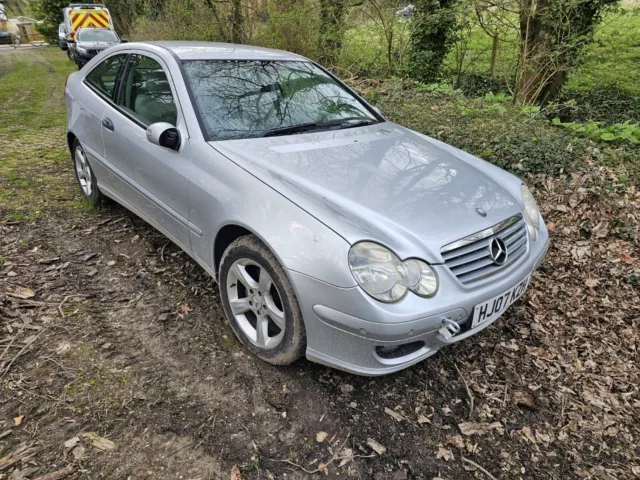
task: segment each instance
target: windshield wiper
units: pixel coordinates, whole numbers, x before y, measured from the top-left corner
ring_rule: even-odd
[[[305,132],[317,129],[330,129],[336,127],[340,129],[368,125],[379,122],[377,120],[360,117],[350,117],[352,118],[339,119],[327,122],[313,122],[290,126],[282,127],[278,127],[264,131],[264,132],[257,136],[264,137],[286,135]]]
[[[306,123],[292,126],[278,127],[266,130],[258,135],[260,137],[264,137],[284,135],[299,133],[305,132],[311,130],[325,126],[330,126],[331,124],[322,123],[316,122],[309,122],[311,123]]]
[[[344,119],[337,125],[341,128],[350,128],[354,127],[363,126],[379,123],[379,121],[374,119],[362,118],[356,117],[354,118]]]

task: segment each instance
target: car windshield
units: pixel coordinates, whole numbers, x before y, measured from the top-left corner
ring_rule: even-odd
[[[314,129],[345,128],[379,121],[365,106],[361,101],[335,81],[331,76],[310,62],[298,61],[240,61],[197,60],[182,62],[209,140],[219,140],[257,137],[271,135],[300,133]]]
[[[118,40],[114,32],[107,30],[82,29],[78,34],[78,41],[83,42],[114,42]]]

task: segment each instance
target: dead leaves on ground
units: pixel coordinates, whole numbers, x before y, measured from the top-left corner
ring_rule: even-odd
[[[240,471],[239,467],[236,465],[234,465],[231,470],[230,479],[231,480],[242,480],[241,472]]]
[[[464,375],[476,400],[476,409],[468,421],[459,405],[465,403],[465,387],[461,381],[457,386],[459,398],[452,398],[436,409],[439,422],[429,422],[426,428],[440,428],[447,439],[435,445],[433,456],[448,463],[459,459],[458,452],[472,455],[484,465],[482,453],[490,444],[499,457],[498,463],[504,472],[517,472],[522,465],[523,450],[538,462],[561,454],[570,458],[578,477],[629,478],[638,475],[637,440],[640,436],[640,375],[637,367],[640,335],[640,194],[635,186],[620,181],[621,171],[593,164],[584,173],[555,178],[541,176],[529,179],[529,183],[538,186],[536,195],[550,230],[551,247],[543,266],[536,274],[524,301],[501,320],[503,328],[489,329],[485,336],[470,340],[462,359]],[[393,407],[383,410],[397,422],[407,419],[398,411],[406,405]],[[428,402],[416,402],[416,412],[430,407]],[[454,372],[446,371],[446,378],[451,379]],[[460,435],[451,431],[457,425]],[[496,474],[496,464],[490,468]]]
[[[368,438],[366,442],[369,447],[379,455],[383,455],[386,451],[388,449],[381,444],[375,440],[371,438]]]
[[[104,451],[110,451],[115,449],[116,445],[114,442],[103,437],[94,432],[87,432],[80,435],[83,437],[83,438],[91,442],[92,445],[99,450]]]
[[[485,423],[464,422],[457,424],[462,434],[467,436],[480,435],[485,435],[491,431],[495,431],[502,436],[504,433],[504,426],[499,422]]]
[[[35,297],[35,292],[31,289],[27,287],[17,286],[12,290],[6,292],[8,296],[20,299],[26,300]]]

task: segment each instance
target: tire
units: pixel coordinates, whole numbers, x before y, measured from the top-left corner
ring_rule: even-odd
[[[70,48],[66,48],[68,49],[66,50],[68,59],[72,61],[75,61],[72,51]]]
[[[98,187],[96,177],[90,165],[82,147],[79,141],[76,138],[73,142],[71,152],[71,156],[77,181],[81,191],[84,197],[96,205],[101,205],[104,201],[104,197]]]
[[[247,235],[234,240],[224,253],[220,264],[219,283],[223,306],[226,316],[235,334],[242,344],[254,355],[264,361],[276,365],[284,365],[293,363],[304,355],[306,347],[306,332],[301,312],[293,289],[281,265],[263,242],[253,235]],[[268,325],[262,329],[263,335],[258,334],[258,322],[264,327],[264,316]],[[268,280],[262,281],[262,272],[266,272]],[[235,313],[231,306],[233,300]]]

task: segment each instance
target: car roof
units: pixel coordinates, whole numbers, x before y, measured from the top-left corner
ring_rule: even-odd
[[[139,42],[127,44],[129,48],[135,48],[136,44],[139,43],[158,46],[172,51],[176,56],[182,60],[299,60],[307,60],[306,58],[286,51],[246,45],[228,43],[185,41],[156,41],[152,42]]]

